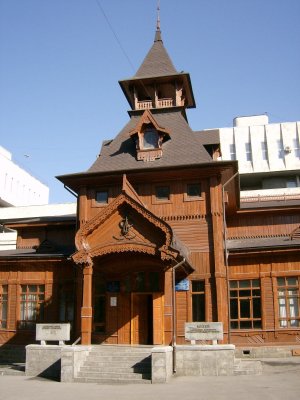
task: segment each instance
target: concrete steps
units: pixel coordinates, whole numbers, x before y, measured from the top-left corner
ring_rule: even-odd
[[[260,360],[250,360],[246,359],[246,360],[239,359],[235,359],[234,364],[234,375],[261,375],[262,373],[262,364]]]
[[[89,382],[107,384],[143,383],[151,383],[151,347],[116,346],[110,345],[102,345],[100,346],[93,346],[83,365],[81,367],[75,380],[77,382]]]
[[[21,376],[25,375],[25,365],[23,364],[1,365],[0,363],[0,376],[10,376],[21,375]]]

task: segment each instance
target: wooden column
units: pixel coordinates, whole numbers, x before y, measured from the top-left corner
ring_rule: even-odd
[[[172,326],[172,269],[170,268],[169,270],[165,272],[164,287],[164,339],[165,343],[163,344],[170,345],[172,342],[172,333],[173,335]]]
[[[222,187],[221,184],[220,177],[212,177],[210,180],[210,199],[212,223],[213,244],[214,260],[214,272],[216,285],[217,307],[217,318],[219,322],[223,322],[225,332],[228,328],[227,317],[228,308],[226,282],[226,271],[224,259],[223,229],[224,231],[223,221]]]
[[[83,267],[83,301],[81,311],[81,343],[84,345],[91,345],[92,321],[92,315],[93,317],[92,308],[92,280],[93,268],[90,264]]]

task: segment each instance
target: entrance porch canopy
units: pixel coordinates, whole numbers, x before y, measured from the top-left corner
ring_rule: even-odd
[[[188,260],[188,252],[186,248],[178,239],[169,225],[160,218],[156,216],[146,208],[137,194],[124,175],[123,180],[123,186],[121,194],[117,197],[94,217],[83,225],[77,232],[75,240],[77,251],[72,257],[76,264],[92,265],[95,257],[126,252],[141,253],[159,257],[164,262],[169,263],[170,267],[185,259],[184,266],[187,272],[191,273],[193,270]]]

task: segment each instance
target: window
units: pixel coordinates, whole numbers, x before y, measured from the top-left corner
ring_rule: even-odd
[[[297,182],[296,178],[288,178],[286,182],[286,187],[289,188],[293,188],[297,187]]]
[[[236,160],[236,148],[234,143],[232,144],[230,144],[229,147],[230,156],[230,160]]]
[[[250,280],[230,281],[230,313],[231,329],[250,329],[261,328],[261,293],[259,280]]]
[[[104,204],[108,203],[108,192],[107,190],[103,190],[101,191],[97,191],[96,194],[95,199],[97,203]]]
[[[44,311],[45,289],[45,285],[21,285],[21,303],[20,328],[33,329],[36,322],[42,322],[44,319]]]
[[[95,283],[94,288],[94,331],[98,333],[103,333],[105,332],[106,310],[106,287],[104,282],[100,281],[99,283],[99,281]]]
[[[146,129],[143,136],[143,149],[153,149],[158,148],[158,134],[156,130],[152,129]]]
[[[246,142],[245,145],[245,150],[246,160],[248,161],[252,161],[252,153],[251,144],[250,142]]]
[[[7,318],[8,300],[8,286],[6,285],[0,285],[0,328],[7,328]]]
[[[200,198],[201,196],[201,188],[200,184],[196,183],[191,183],[193,184],[187,184],[187,196],[190,198]]]
[[[192,320],[196,322],[205,321],[205,281],[203,280],[194,280],[190,283],[192,283]]]
[[[72,322],[74,319],[74,300],[73,285],[71,284],[69,285],[63,285],[60,287],[59,306],[59,321],[62,322]]]
[[[294,153],[295,157],[300,159],[300,151],[299,138],[297,134],[297,137],[293,139],[293,143]]]
[[[262,156],[262,160],[267,161],[268,161],[268,154],[267,143],[264,141],[262,141],[261,144],[261,150]]]
[[[162,201],[169,201],[170,199],[170,188],[167,186],[159,186],[155,188],[156,198],[157,200]]]
[[[278,158],[283,160],[284,158],[284,149],[282,137],[278,140],[277,139],[277,144]]]
[[[285,328],[300,327],[300,317],[299,310],[300,306],[299,293],[299,279],[296,277],[281,277],[277,279],[278,308],[279,310],[279,325],[281,328]]]

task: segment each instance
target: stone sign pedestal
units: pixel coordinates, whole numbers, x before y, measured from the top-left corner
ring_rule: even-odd
[[[61,371],[61,350],[62,346],[54,345],[27,345],[26,348],[26,359],[25,374],[28,376],[39,376],[47,378],[59,380]]]
[[[197,375],[204,376],[232,375],[234,374],[235,346],[233,345],[178,345],[176,348],[176,375],[181,376],[193,376]]]
[[[217,340],[223,340],[223,324],[219,322],[193,322],[185,324],[185,339],[192,343],[189,345],[176,345],[176,374],[186,376],[200,375],[203,376],[226,375],[234,375],[234,360],[235,346],[230,344],[226,345],[218,345]],[[209,341],[213,344],[201,345],[197,345],[195,341]]]
[[[30,345],[26,346],[26,359],[25,374],[28,376],[40,376],[53,379],[60,379],[61,373],[61,351],[66,340],[70,340],[70,324],[36,324],[36,340],[41,342],[41,345]],[[46,341],[59,342],[59,345],[47,345]]]

